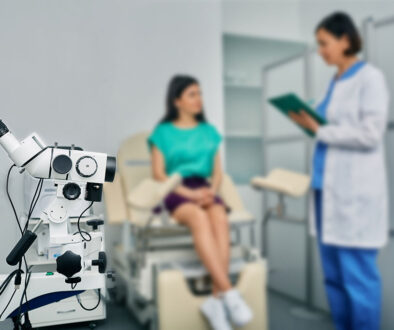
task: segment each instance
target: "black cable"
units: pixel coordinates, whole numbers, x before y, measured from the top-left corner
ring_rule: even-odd
[[[25,233],[28,227],[29,222],[37,203],[40,197],[43,185],[43,179],[40,179],[38,183],[30,205],[27,220],[24,229],[24,233]]]
[[[22,229],[16,210],[9,191],[9,181],[11,173],[13,169],[17,165],[13,164],[9,169],[8,174],[7,172],[6,187],[6,191],[8,199],[10,203],[19,229],[22,237],[24,233],[27,227],[25,227],[22,231]],[[16,282],[19,277],[20,280],[20,275],[23,271],[22,272],[21,266],[21,262],[20,262],[15,274],[19,274],[19,275],[15,280],[15,285],[20,285],[20,281]],[[27,262],[25,256],[23,256],[26,272],[27,274],[28,267]],[[8,304],[8,306],[12,299],[13,298],[11,298]],[[26,285],[26,277],[25,279],[25,287]],[[25,293],[25,295],[27,301],[27,296]],[[9,282],[8,282],[6,286],[8,286]],[[13,294],[12,297],[14,296]]]
[[[83,309],[87,311],[91,311],[95,310],[100,304],[101,302],[101,289],[98,289],[98,300],[97,305],[92,308],[87,308],[84,306],[83,305],[81,301],[80,300],[79,295],[75,296],[77,297],[77,300],[82,309]]]
[[[39,199],[42,190],[43,184],[43,179],[40,179],[38,183],[33,197],[30,206],[28,215],[25,226],[22,231],[22,229],[15,207],[9,192],[9,182],[10,176],[12,169],[17,165],[13,164],[10,168],[7,174],[6,185],[6,190],[9,201],[12,207],[13,212],[20,231],[22,236],[23,236],[26,231],[27,230],[30,218]],[[23,259],[26,271],[24,291],[21,297],[21,301],[19,309],[20,310],[23,303],[23,298],[25,298],[26,303],[28,303],[27,292],[27,286],[29,282],[28,277],[28,266],[25,255]],[[15,271],[15,274],[20,274],[23,272],[21,268],[22,262],[21,260],[18,267],[18,270]],[[19,321],[21,316],[19,315]],[[8,282],[6,285],[10,284]],[[19,285],[19,283],[14,283]],[[12,301],[10,300],[9,304]],[[30,280],[30,275],[29,278]]]
[[[80,231],[85,234],[90,236],[89,232],[82,230]],[[78,231],[74,233],[73,232],[73,236],[79,234],[81,233]]]
[[[40,197],[43,185],[43,179],[39,179],[39,181],[36,187],[36,189],[31,202],[30,204],[29,211],[25,226],[23,230],[23,234],[26,232],[28,227],[31,216],[35,208]],[[28,271],[30,270],[32,266],[29,268],[26,260],[25,256],[23,257],[26,271],[24,290],[22,295],[21,298],[19,309],[19,314],[18,318],[20,322],[21,317],[20,310],[21,312],[21,307],[23,304],[23,299],[25,299],[25,303],[27,304],[27,308],[25,314],[25,319],[29,309],[29,303],[27,295],[27,287],[29,283],[31,272]],[[18,268],[21,269],[21,263]]]
[[[0,295],[2,295],[5,290],[10,282],[11,282],[12,278],[18,273],[18,269],[16,269],[8,275],[6,279],[4,280],[0,286]]]
[[[42,189],[44,180],[41,178],[40,178],[36,188],[35,193],[33,197],[33,201],[35,199],[34,203],[31,204],[30,209],[30,218],[35,208],[41,194]],[[35,198],[36,196],[36,200]]]
[[[30,281],[30,279],[32,272],[29,270],[33,267],[30,267],[27,272],[25,278],[25,284],[24,288],[20,301],[18,312],[18,321],[20,324],[21,316],[22,316],[21,309],[23,304],[23,300],[25,296],[26,298],[26,304],[27,302],[27,297],[26,295],[27,287]],[[26,311],[27,313],[27,310]]]
[[[83,232],[80,227],[80,222],[81,218],[85,212],[91,208],[94,202],[92,201],[89,205],[80,215],[77,222],[78,231],[80,235],[81,236],[83,241],[91,241],[91,239],[92,239],[90,234],[85,232],[86,233],[88,238],[85,238],[83,234],[84,230]]]
[[[19,219],[13,202],[9,192],[9,180],[12,169],[17,166],[14,163],[9,169],[8,174],[7,172],[6,187],[6,192],[13,211],[19,228],[21,233],[22,234],[23,234],[22,227],[21,227]]]
[[[33,329],[30,321],[29,315],[30,314],[26,313],[24,315],[24,323],[22,327],[22,329]]]
[[[17,165],[13,164],[9,169],[8,174],[7,172],[6,186],[6,190],[7,196],[12,208],[18,227],[22,235],[24,234],[27,229],[29,220],[34,209],[39,199],[42,190],[43,184],[43,179],[40,179],[38,183],[31,203],[30,206],[27,220],[23,230],[22,229],[15,207],[9,192],[9,182],[10,176],[12,169]]]
[[[4,309],[0,315],[0,319],[2,317],[4,313],[7,309],[13,298],[17,290],[18,289],[14,289],[14,291],[9,300],[7,304]]]
[[[30,266],[28,269],[27,266],[28,266],[26,262],[25,260],[26,273],[25,280],[25,284],[21,299],[20,305],[19,308],[19,313],[18,317],[20,321],[21,317],[20,312],[21,311],[21,307],[23,304],[23,297],[25,300],[25,302],[27,306],[26,311],[24,314],[26,320],[26,315],[28,319],[28,316],[27,316],[29,309],[29,301],[27,295],[27,289],[30,279],[32,272],[30,271],[33,266]]]

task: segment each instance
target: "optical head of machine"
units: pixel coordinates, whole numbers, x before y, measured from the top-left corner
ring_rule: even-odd
[[[103,189],[103,182],[113,182],[116,171],[116,158],[99,153],[85,152],[79,148],[59,147],[52,151],[52,153],[58,153],[51,162],[50,177],[59,180],[63,180],[68,183],[62,184],[62,191],[64,198],[70,200],[83,199],[87,201],[100,202],[102,197]],[[61,153],[65,150],[69,150],[67,154]]]
[[[36,178],[47,179],[64,180],[70,182],[64,190],[64,197],[71,200],[78,198],[78,189],[73,182],[86,187],[84,199],[90,201],[101,201],[102,191],[102,186],[104,182],[113,182],[116,171],[116,158],[102,153],[85,151],[81,148],[73,146],[47,146],[35,132],[20,142],[16,138],[10,131],[6,125],[0,119],[0,144],[8,154],[9,158],[13,161],[15,165],[24,169],[32,176]]]
[[[49,175],[51,179],[66,179],[70,181],[94,182],[98,183],[109,182],[113,182],[116,171],[116,158],[102,153],[92,152],[85,151],[81,148],[73,146],[64,146],[60,147],[56,145],[55,147],[49,147],[51,152],[51,158],[50,162],[52,171]]]

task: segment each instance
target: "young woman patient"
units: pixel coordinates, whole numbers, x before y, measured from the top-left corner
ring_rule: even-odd
[[[211,327],[216,330],[224,330],[231,329],[230,321],[236,326],[241,326],[252,320],[252,312],[236,289],[232,288],[228,273],[230,245],[229,225],[226,210],[224,203],[217,194],[221,182],[222,172],[220,159],[218,150],[221,138],[215,127],[206,122],[203,110],[201,92],[198,81],[194,77],[184,76],[175,76],[169,83],[166,103],[167,109],[164,117],[147,140],[151,150],[153,175],[156,180],[163,181],[176,172],[183,177],[182,183],[171,193],[167,196],[164,202],[166,208],[179,223],[188,227],[191,232],[196,251],[210,274],[213,282],[213,294],[201,305],[201,310],[210,323]],[[207,179],[211,177],[211,184]]]

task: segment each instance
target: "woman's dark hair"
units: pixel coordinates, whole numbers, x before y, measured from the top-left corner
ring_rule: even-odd
[[[167,91],[166,102],[166,113],[161,122],[168,122],[173,121],[177,119],[179,115],[178,110],[175,105],[175,102],[189,86],[196,84],[198,85],[199,83],[197,79],[193,77],[185,75],[176,75],[170,80]],[[201,109],[201,112],[195,116],[196,120],[200,122],[205,122],[206,120],[203,109]]]
[[[318,32],[321,28],[327,31],[333,35],[338,39],[346,35],[350,44],[349,49],[345,50],[344,55],[349,56],[356,55],[362,48],[362,41],[359,33],[352,19],[348,14],[341,12],[336,12],[326,17],[320,22],[316,28],[315,32]]]

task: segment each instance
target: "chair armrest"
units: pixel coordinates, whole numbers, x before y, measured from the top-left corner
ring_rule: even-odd
[[[252,178],[251,183],[252,186],[257,189],[262,189],[272,191],[294,197],[301,197],[306,194],[309,188],[310,182],[310,177],[304,174],[286,170],[282,169],[274,169],[265,177],[256,177]]]
[[[224,174],[222,178],[222,181],[218,192],[227,206],[228,206],[233,210],[245,210],[245,208],[241,198],[234,183],[229,175],[225,174]]]
[[[150,178],[144,180],[133,189],[132,189],[127,197],[127,201],[130,206],[135,207],[141,209],[151,209],[159,205],[168,194],[175,189],[177,185],[181,182],[181,178],[179,174],[174,174],[165,181],[161,182],[155,180]]]

